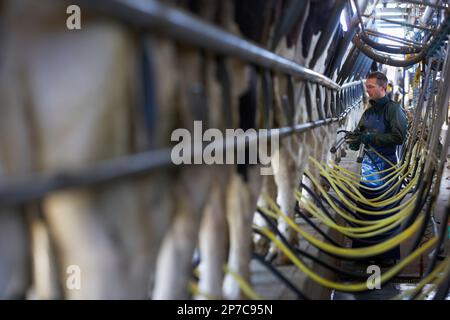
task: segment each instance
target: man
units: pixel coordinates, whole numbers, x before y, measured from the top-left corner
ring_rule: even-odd
[[[366,87],[369,98],[370,107],[364,112],[359,123],[353,139],[349,141],[349,147],[353,150],[358,150],[362,142],[365,145],[366,149],[361,168],[361,185],[371,188],[379,188],[375,190],[370,190],[366,188],[359,188],[362,195],[369,199],[378,197],[389,189],[396,182],[394,181],[386,185],[382,178],[391,172],[389,168],[394,169],[398,161],[396,152],[399,145],[403,144],[406,138],[407,126],[407,119],[405,113],[399,104],[389,99],[386,94],[388,79],[382,72],[371,72],[366,79]],[[394,234],[399,228],[398,227],[386,233],[372,238],[355,240],[353,242],[353,247],[362,247],[369,246],[384,241]],[[398,247],[376,258],[378,262],[383,265],[390,265],[400,258],[400,251]],[[360,203],[358,203],[358,207],[373,211],[382,211],[399,204],[398,203],[381,208],[377,208]],[[368,220],[382,219],[391,216],[397,212],[384,215],[371,215],[357,214]],[[383,200],[393,196],[399,190],[395,187]]]

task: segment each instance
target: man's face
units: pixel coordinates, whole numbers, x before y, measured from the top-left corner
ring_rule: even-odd
[[[386,94],[386,87],[379,86],[377,82],[377,79],[373,78],[370,78],[366,80],[366,87],[368,94],[370,98],[376,100],[385,96]]]

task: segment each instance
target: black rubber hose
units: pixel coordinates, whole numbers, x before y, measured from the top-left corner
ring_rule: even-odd
[[[419,245],[424,235],[429,223],[431,217],[431,213],[432,205],[436,198],[432,196],[428,202],[425,211],[425,217],[423,223],[422,223],[414,241],[409,252],[413,252]]]
[[[335,223],[337,223],[323,204],[323,200],[324,201],[330,205],[331,205],[329,201],[322,195],[319,197],[317,194],[302,183],[301,182],[301,186],[305,188],[305,189],[314,199],[319,205],[327,216],[332,219]],[[334,203],[338,205],[343,209],[345,210],[354,217],[361,220],[364,220],[364,218],[354,211],[349,209],[348,207],[335,197],[333,195],[329,194],[327,195],[332,199]],[[342,217],[346,222],[348,224],[353,227],[357,227],[358,225],[356,223],[352,222],[347,219],[343,217]],[[338,188],[342,193],[348,197],[346,192],[344,191],[338,186]],[[326,180],[325,181],[331,189],[332,185]],[[309,176],[305,174],[306,177],[311,180]],[[352,201],[351,199],[348,200]]]
[[[443,244],[446,237],[448,225],[448,221],[450,214],[450,206],[447,206],[444,216],[443,220],[441,222],[440,231],[439,229],[438,243],[435,251],[428,267],[424,274],[425,276],[429,274],[435,268],[439,255],[439,251]]]
[[[297,253],[296,255],[300,260],[300,258],[297,254],[302,255],[311,260],[317,263],[323,267],[328,269],[338,274],[351,277],[360,277],[360,274],[354,273],[336,268],[336,267],[332,266],[316,257],[303,250],[297,248],[293,248],[292,246],[278,229],[276,225],[262,212],[258,211],[261,215],[266,221],[269,225],[273,232],[275,232],[281,240],[294,254]],[[340,259],[339,257],[333,256],[335,258]]]
[[[423,182],[417,190],[418,194],[418,198],[416,202],[416,204],[413,210],[413,212],[403,226],[403,230],[407,229],[417,218],[421,211],[424,205],[429,194],[432,181],[432,179],[423,179],[423,171],[422,171],[419,176],[419,181],[423,181]],[[432,174],[434,174],[434,170],[432,170]]]
[[[445,300],[448,294],[449,294],[450,284],[450,274],[449,272],[446,276],[446,277],[443,282],[438,288],[434,297],[433,300]]]
[[[296,205],[295,210],[295,212],[301,216],[305,221],[325,239],[332,244],[338,247],[340,247],[342,248],[343,246],[339,244],[333,239],[323,231],[305,214],[301,211],[298,205]]]
[[[297,213],[304,219],[316,230],[320,230],[321,231],[317,231],[328,240],[329,240],[329,236],[325,234],[325,236],[323,233],[319,228],[314,222],[309,220],[302,212],[298,211]],[[364,239],[360,238],[362,239],[357,239],[360,243],[361,242],[369,244],[376,244],[380,242],[376,240],[370,240]],[[390,237],[394,235],[397,231],[396,230],[393,230],[389,231],[384,234],[386,237]],[[356,239],[346,235],[343,234],[343,236],[350,240]],[[341,245],[337,245],[335,246],[344,247]],[[352,226],[357,226],[354,224],[352,224]]]
[[[336,223],[337,223],[335,219],[331,217],[329,212],[324,205],[322,201],[327,201],[323,196],[319,197],[315,192],[308,188],[305,184],[301,183],[301,187],[303,187],[314,199],[319,205],[328,217],[329,217]],[[341,202],[331,195],[329,195],[340,207],[344,209],[355,217],[361,220],[364,220],[364,218],[360,217]],[[296,211],[302,218],[306,220],[308,224],[310,224],[316,231],[319,228],[311,221],[300,211]],[[369,244],[375,244],[380,242],[378,241],[364,239],[361,239],[360,243],[363,242]],[[318,231],[328,240],[333,243],[337,246],[342,247],[341,245],[335,243],[335,241],[329,238],[328,235],[324,235],[321,231]],[[349,225],[353,227],[357,227],[357,224],[347,220],[348,219],[343,218]],[[390,236],[395,232],[393,231],[387,233],[387,236]],[[343,235],[348,239],[353,240],[349,236]]]
[[[323,204],[319,196],[307,186],[302,182],[300,184],[300,188],[301,190],[305,190],[316,202],[321,208],[327,216],[329,218],[334,222],[336,223],[336,221],[329,212]]]
[[[283,283],[285,284],[287,288],[291,290],[296,295],[299,300],[311,300],[298,288],[287,278],[273,266],[260,255],[257,254],[253,252],[251,257],[259,262],[265,267],[277,278]],[[254,231],[258,232],[258,229]]]
[[[308,258],[331,271],[332,271],[336,274],[340,274],[341,276],[345,276],[355,278],[361,278],[361,274],[348,271],[340,269],[336,267],[330,265],[316,257],[315,257],[308,253],[300,249],[292,248],[292,247],[278,229],[269,218],[262,212],[258,211],[261,215],[268,223],[271,228],[277,235],[281,240],[301,262],[302,260],[299,255],[302,255]],[[395,277],[385,282],[384,284],[391,282]],[[363,290],[360,292],[370,291],[369,287],[367,290]],[[348,260],[347,258],[343,260]],[[266,239],[265,235],[263,235]],[[323,252],[327,254],[329,253]],[[334,257],[336,256],[330,255]],[[339,257],[336,258],[341,259]]]
[[[436,247],[430,262],[424,274],[424,278],[431,273],[436,266],[439,255],[440,249],[446,237],[448,220],[450,215],[450,206],[447,206],[445,212],[443,220],[441,222],[441,226]],[[443,282],[438,288],[434,297],[433,300],[444,300],[447,296],[449,292],[450,286],[450,274],[449,272]],[[411,300],[418,296],[419,292],[411,297]]]
[[[341,207],[356,218],[361,219],[359,220],[364,220],[364,218],[360,216],[355,212],[351,210],[345,205],[340,201],[330,194],[329,196],[333,199],[333,201]],[[322,200],[329,202],[322,196],[320,200],[314,191],[308,189],[309,193],[320,205],[326,214],[330,216],[329,212],[327,210],[323,205]],[[362,238],[357,241],[369,244],[376,244],[380,242],[375,240],[362,239]],[[385,236],[388,237],[394,236],[398,231],[396,230],[392,230],[385,233]],[[393,207],[402,201],[405,198],[403,197],[396,202],[388,206],[388,208]],[[356,224],[344,218],[343,219],[351,226],[356,227]],[[400,189],[401,185],[399,185],[397,190],[393,190],[395,195]],[[337,188],[346,195],[348,194],[339,187]],[[350,236],[343,235],[348,239],[353,240]],[[330,183],[326,180],[325,180],[330,187],[331,187]],[[307,221],[311,226],[312,221]],[[317,227],[312,225],[316,229],[317,231]],[[310,177],[305,174],[308,178]],[[304,184],[301,185],[304,186]]]
[[[355,218],[360,220],[364,220],[364,218],[354,211],[350,210],[345,204],[331,194],[328,194],[328,195],[333,201],[336,204],[342,209],[346,211],[346,212],[350,214]],[[342,217],[346,222],[349,225],[353,227],[357,227],[359,225],[358,224],[348,220],[346,218]],[[326,198],[323,196],[321,196],[321,199],[328,202]]]

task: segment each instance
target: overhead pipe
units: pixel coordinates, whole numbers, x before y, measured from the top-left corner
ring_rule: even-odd
[[[436,35],[431,41],[423,47],[422,51],[414,56],[402,60],[391,58],[390,56],[381,54],[374,51],[374,49],[363,41],[358,33],[352,40],[355,46],[365,54],[374,60],[381,63],[393,66],[400,67],[408,67],[419,62],[425,58],[429,53],[429,51],[434,51],[442,42],[446,40],[446,36],[450,29],[450,23],[448,15],[446,17],[446,21],[440,26]]]
[[[418,54],[412,57],[401,60],[392,58],[388,55],[379,54],[374,51],[372,47],[368,45],[361,40],[360,35],[356,35],[353,39],[354,45],[365,54],[377,62],[388,65],[399,67],[406,67],[410,66],[419,62],[424,58],[426,54],[425,50],[423,50]]]
[[[379,51],[382,51],[387,53],[396,54],[411,54],[420,53],[423,48],[415,47],[398,46],[394,46],[382,44],[373,40],[369,37],[362,33],[361,32],[360,36],[363,41],[370,46]]]

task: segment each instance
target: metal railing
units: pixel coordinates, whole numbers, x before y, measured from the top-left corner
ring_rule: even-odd
[[[82,0],[70,1],[124,21],[139,28],[145,28],[204,49],[210,50],[220,55],[235,57],[252,64],[306,81],[319,84],[334,92],[325,103],[325,115],[332,116],[287,127],[269,129],[269,136],[276,135],[283,137],[308,130],[338,121],[342,121],[356,105],[360,104],[363,91],[363,81],[357,81],[345,84],[341,86],[325,76],[241,38],[180,10],[162,4],[156,1],[126,0],[100,0],[94,1]],[[150,172],[157,169],[176,166],[171,161],[171,148],[166,148],[121,157],[114,159],[100,161],[96,164],[82,169],[46,174],[33,174],[24,178],[16,178],[2,177],[0,184],[0,205],[10,205],[37,199],[48,193],[70,188],[83,187]],[[233,148],[240,147],[234,143]]]

